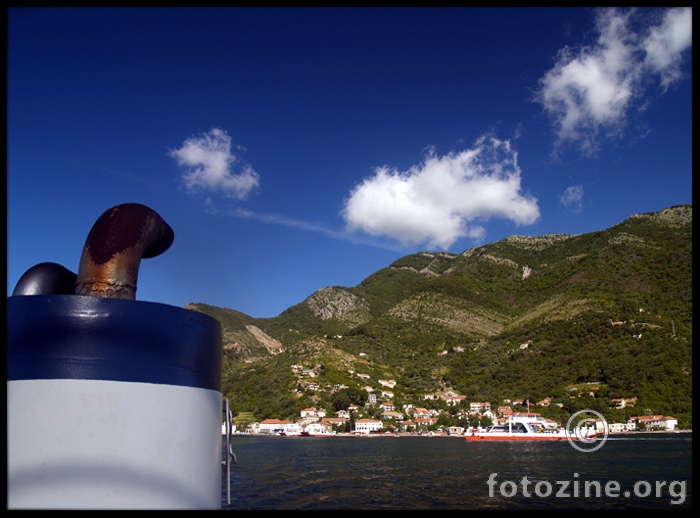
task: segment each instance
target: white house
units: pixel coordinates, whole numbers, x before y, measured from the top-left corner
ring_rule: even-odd
[[[315,419],[319,419],[325,417],[326,411],[322,409],[318,410],[313,407],[304,409],[300,412],[301,418],[310,419],[308,418]]]
[[[426,418],[430,416],[430,413],[426,408],[418,407],[416,409],[415,407],[413,414],[414,418]]]
[[[630,418],[638,424],[636,425],[642,424],[649,430],[675,430],[678,426],[678,422],[676,418],[657,415],[652,415],[648,416],[634,416]]]
[[[632,431],[636,430],[636,424],[631,420],[626,423],[608,423],[608,429],[609,433],[620,433]],[[599,423],[600,420],[596,420],[596,431],[599,433],[603,433],[604,431],[602,423]]]
[[[481,415],[488,418],[493,420],[496,417],[494,413],[489,409],[482,412],[481,411]]]
[[[366,419],[360,419],[355,422],[355,428],[354,433],[367,434],[373,431],[379,430],[382,426],[382,422],[378,420]]]

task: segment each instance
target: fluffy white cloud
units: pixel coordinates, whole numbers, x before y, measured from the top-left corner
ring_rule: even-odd
[[[192,191],[205,190],[230,198],[243,199],[247,197],[252,190],[259,186],[259,176],[250,165],[243,163],[238,157],[231,153],[231,139],[225,130],[214,128],[208,132],[198,136],[186,139],[180,149],[170,150],[168,154],[176,160],[178,164],[185,169],[182,179],[186,187]],[[232,166],[238,162],[240,172],[232,173]]]
[[[648,35],[643,42],[643,46],[646,53],[645,63],[654,71],[662,76],[661,85],[666,88],[681,77],[680,68],[682,52],[692,45],[692,10],[687,7],[667,10],[660,25],[651,28]]]
[[[341,213],[349,231],[362,231],[375,236],[384,236],[399,240],[403,244],[427,244],[431,247],[449,248],[457,239],[468,236],[477,239],[483,238],[485,231],[480,225],[472,224],[475,220],[487,220],[493,217],[506,218],[518,224],[533,224],[540,216],[536,199],[521,192],[521,175],[516,152],[511,149],[509,141],[481,138],[474,148],[440,157],[433,152],[428,153],[424,161],[404,172],[385,166],[377,168],[373,176],[367,178],[352,190]]]
[[[541,78],[537,99],[554,121],[559,142],[574,142],[586,155],[597,152],[599,135],[603,130],[609,135],[619,135],[625,124],[626,115],[633,100],[641,96],[647,80],[659,74],[663,90],[679,79],[683,52],[692,46],[692,11],[689,7],[665,10],[660,22],[654,25],[647,23],[644,31],[635,32],[634,28],[646,22],[637,14],[648,15],[650,11],[605,9],[598,12],[596,20],[597,41],[591,46],[585,46],[578,49],[564,48],[559,53],[554,67]]]
[[[580,212],[582,209],[582,203],[584,194],[584,190],[582,186],[578,185],[579,186],[569,186],[559,198],[559,203],[567,209],[573,212]]]

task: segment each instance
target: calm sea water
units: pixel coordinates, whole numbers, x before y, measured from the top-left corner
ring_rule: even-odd
[[[226,504],[224,483],[222,492],[224,510],[257,509],[456,509],[692,509],[692,434],[653,434],[609,438],[602,448],[594,452],[579,452],[566,442],[539,443],[531,442],[469,443],[458,437],[269,437],[235,436],[232,443],[238,462],[232,467],[231,504]],[[584,483],[597,480],[602,488],[600,498],[590,488],[588,498],[584,494]],[[491,473],[498,473],[490,496],[487,481]],[[605,483],[619,482],[619,490],[610,485],[611,498],[605,495]],[[657,496],[657,481],[666,481]],[[523,495],[523,477],[527,477],[525,490],[531,497]],[[573,497],[576,482],[580,496]],[[569,481],[568,488],[562,489],[562,481]],[[570,494],[557,497],[557,491]]]

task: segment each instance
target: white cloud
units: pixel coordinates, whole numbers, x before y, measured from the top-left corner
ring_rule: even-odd
[[[582,211],[582,203],[584,194],[584,190],[582,186],[578,185],[579,186],[569,186],[559,198],[559,203],[567,209],[577,213]]]
[[[259,176],[250,165],[243,163],[238,157],[231,153],[231,139],[227,132],[218,128],[214,128],[208,132],[185,140],[181,148],[174,150],[170,150],[168,154],[176,160],[179,166],[186,169],[181,178],[189,191],[207,190],[228,198],[245,199],[253,189],[259,186]],[[236,162],[240,171],[236,174],[232,172],[232,167]]]
[[[692,45],[692,10],[687,7],[667,10],[660,25],[651,28],[649,34],[643,42],[643,46],[646,53],[645,63],[653,70],[662,76],[661,84],[665,89],[681,77],[680,68],[682,52]]]
[[[518,224],[533,224],[540,216],[536,198],[521,193],[521,175],[516,152],[511,149],[509,141],[481,138],[474,148],[440,157],[430,150],[423,162],[404,172],[385,166],[377,168],[374,175],[367,178],[352,191],[346,201],[342,214],[349,231],[361,231],[374,236],[383,236],[399,240],[403,245],[427,243],[431,247],[449,248],[457,239],[464,237],[482,239],[485,233],[483,227],[471,223],[476,220],[487,220],[493,217],[506,218]]]
[[[684,51],[692,45],[692,10],[688,8],[666,10],[659,24],[651,25],[641,17],[652,11],[604,9],[598,12],[596,20],[597,41],[591,46],[584,46],[576,50],[566,47],[559,52],[555,66],[541,78],[537,99],[554,121],[559,144],[567,142],[576,144],[585,155],[597,152],[600,133],[604,131],[610,136],[619,136],[624,128],[628,111],[633,101],[643,95],[644,86],[651,77],[660,76],[659,83],[664,90],[681,78],[680,67]],[[633,29],[641,23],[646,23],[646,30],[637,32]]]

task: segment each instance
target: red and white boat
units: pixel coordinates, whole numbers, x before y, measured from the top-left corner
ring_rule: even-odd
[[[302,435],[303,430],[297,423],[293,423],[285,425],[284,429],[278,432],[277,435],[282,436],[298,436]]]
[[[570,433],[568,437],[565,428],[552,427],[543,417],[522,415],[511,417],[507,423],[490,426],[484,430],[474,428],[466,432],[464,436],[466,441],[567,441],[569,437],[573,440],[584,440],[595,439],[597,433],[590,429],[579,430],[578,433]]]

